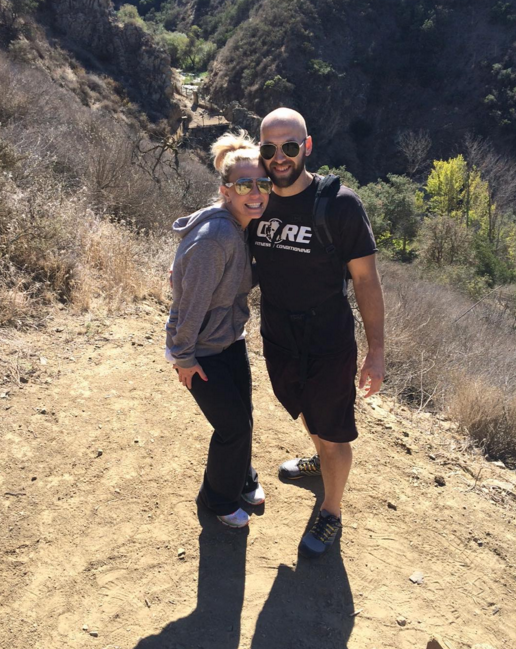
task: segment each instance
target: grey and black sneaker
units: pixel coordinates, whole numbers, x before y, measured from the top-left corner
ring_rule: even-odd
[[[310,558],[315,558],[325,553],[332,545],[339,531],[342,527],[341,519],[331,514],[325,510],[321,510],[315,523],[307,534],[304,535],[299,548],[300,553],[304,556]]]
[[[317,454],[309,458],[298,458],[286,461],[279,468],[279,477],[289,479],[298,479],[304,477],[317,476],[321,476],[320,460]]]

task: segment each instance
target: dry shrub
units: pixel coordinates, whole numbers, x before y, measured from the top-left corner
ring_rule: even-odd
[[[16,278],[8,288],[13,289],[17,281],[19,286],[24,285],[25,293],[33,294],[37,292],[40,299],[49,300],[53,294],[63,301],[69,298],[74,261],[75,241],[75,232],[74,219],[77,200],[67,199],[59,194],[59,189],[44,185],[35,184],[28,193],[21,192],[11,181],[4,181],[0,186],[0,248],[2,252],[1,265],[4,277],[23,274],[26,278],[26,282],[20,282],[20,277]]]
[[[149,240],[120,225],[102,220],[90,213],[80,226],[78,233],[78,240],[81,251],[81,257],[74,272],[74,287],[72,295],[72,303],[82,310],[115,312],[132,303],[148,296],[164,301],[166,292],[166,267],[160,267],[152,256],[148,256]],[[160,244],[154,241],[155,246]]]
[[[117,120],[107,111],[86,108],[68,87],[59,87],[45,70],[11,61],[4,53],[0,53],[0,221],[0,325],[24,326],[37,320],[45,306],[57,299],[80,307],[116,311],[147,294],[161,300],[168,300],[167,272],[175,245],[170,236],[172,223],[178,217],[205,205],[214,194],[216,186],[214,175],[188,152],[181,152],[175,146],[163,148],[160,143],[170,140],[165,123],[150,134],[142,132],[137,122],[122,118]],[[97,97],[120,102],[111,85],[99,77],[66,68],[66,76],[78,76]]]
[[[7,385],[12,383],[19,384],[21,377],[26,377],[35,374],[36,370],[33,361],[36,354],[29,344],[26,337],[21,336],[16,332],[3,329],[0,332],[0,384]],[[5,390],[8,394],[10,390]]]
[[[13,325],[20,328],[27,323],[29,314],[32,314],[33,308],[32,297],[29,291],[25,289],[23,280],[19,277],[16,282],[12,282],[12,275],[10,283],[14,285],[7,287],[0,277],[0,327],[5,326]]]
[[[449,400],[448,408],[451,415],[454,419],[471,437],[478,444],[491,456],[496,458],[503,457],[509,465],[516,466],[516,396],[505,391],[499,387],[494,387],[481,380],[472,380],[467,376],[461,375],[457,377],[454,390]]]
[[[146,296],[166,300],[166,273],[173,253],[170,239],[140,234],[120,223],[116,223],[95,214],[88,206],[87,200],[80,193],[74,197],[61,193],[58,186],[49,182],[26,192],[19,190],[12,181],[4,180],[0,187],[0,325],[22,326],[41,316],[42,309],[57,299],[83,310],[115,312]]]
[[[178,216],[189,213],[209,203],[216,192],[217,182],[215,175],[190,152],[181,150],[181,143],[173,140],[165,122],[156,125],[146,134],[135,120],[114,117],[110,110],[92,109],[83,105],[72,91],[55,83],[46,71],[9,60],[4,53],[0,53],[0,123],[2,145],[10,148],[8,153],[24,159],[13,171],[13,178],[19,187],[29,188],[39,178],[53,177],[65,191],[76,193],[79,189],[87,196],[96,213],[130,223],[137,229],[165,233]],[[68,66],[60,75],[60,79],[76,76],[82,82],[107,104],[120,101],[112,86],[99,76],[79,71],[75,76]]]
[[[31,110],[32,98],[32,94],[18,74],[19,67],[10,62],[4,55],[0,60],[0,86],[3,90],[0,94],[0,122],[3,124],[14,118],[20,119],[26,116]]]
[[[490,455],[512,461],[516,456],[516,418],[514,414],[514,395],[516,391],[516,340],[512,316],[495,301],[486,300],[471,309],[474,303],[449,287],[437,285],[421,279],[416,269],[383,261],[380,267],[386,303],[387,376],[385,386],[388,391],[418,407],[450,412],[478,442],[482,444]]]

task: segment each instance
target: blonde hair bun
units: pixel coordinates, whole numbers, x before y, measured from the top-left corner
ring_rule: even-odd
[[[237,134],[228,132],[223,135],[216,140],[211,147],[211,151],[213,158],[213,163],[215,168],[220,174],[224,182],[226,182],[231,170],[236,163],[244,161],[253,161],[259,159],[259,148],[255,141],[251,138],[245,130],[240,130]]]

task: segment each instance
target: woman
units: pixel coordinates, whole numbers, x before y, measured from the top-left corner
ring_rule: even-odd
[[[238,506],[240,497],[252,505],[262,504],[265,497],[251,462],[252,414],[250,370],[244,338],[244,326],[249,316],[247,295],[252,285],[249,250],[246,241],[246,229],[251,220],[260,218],[267,205],[272,185],[259,158],[259,149],[242,131],[239,135],[227,134],[218,139],[212,147],[215,169],[221,174],[220,198],[216,204],[174,222],[174,231],[182,238],[174,262],[173,285],[173,301],[167,326],[167,357],[174,365],[181,383],[188,388],[213,428],[204,480],[199,495],[200,501],[216,513],[222,522],[232,527],[243,527],[249,523],[249,515]]]

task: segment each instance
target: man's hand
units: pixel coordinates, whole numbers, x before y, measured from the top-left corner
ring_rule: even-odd
[[[183,368],[176,365],[172,366],[178,371],[178,377],[180,382],[190,390],[192,386],[192,378],[197,372],[203,381],[208,381],[208,379],[202,368],[198,363],[194,366],[189,368]]]
[[[169,270],[169,282],[171,290],[173,290],[173,264],[172,264]]]
[[[362,366],[359,382],[359,389],[368,389],[363,398],[370,397],[379,391],[384,378],[385,370],[384,354],[383,349],[378,351],[369,351]]]
[[[363,322],[369,350],[363,364],[360,375],[359,388],[367,390],[364,397],[369,397],[378,392],[383,381],[385,371],[384,350],[384,309],[383,296],[380,281],[376,267],[375,254],[352,260],[348,262],[348,267],[353,279],[355,296]]]

